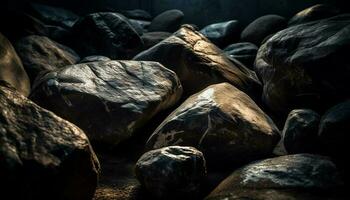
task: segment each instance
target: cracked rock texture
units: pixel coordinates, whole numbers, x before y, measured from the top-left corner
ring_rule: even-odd
[[[148,141],[147,144],[148,149],[155,149],[163,147],[176,145],[185,146],[192,146],[197,148],[203,152],[209,164],[220,162],[223,168],[227,164],[239,164],[269,155],[272,151],[279,139],[279,131],[273,122],[253,101],[250,97],[233,86],[227,83],[222,83],[211,86],[192,96],[188,99],[168,117],[164,121],[155,131]]]
[[[298,200],[323,199],[344,199],[334,190],[339,187],[343,187],[343,182],[335,164],[329,158],[310,154],[298,154],[274,158],[256,162],[248,165],[234,172],[219,185],[205,200],[238,199],[254,199],[258,200],[269,199],[275,200],[282,199]]]
[[[254,97],[260,96],[261,85],[255,73],[238,62],[234,63],[229,60],[223,52],[206,38],[187,24],[171,36],[148,50],[145,51],[136,56],[133,60],[143,60],[156,61],[161,63],[166,67],[176,72],[180,79],[186,95],[191,95],[205,88],[210,85],[223,82],[228,82],[250,95]]]
[[[182,87],[175,73],[167,69],[160,64],[155,62],[117,61],[107,61],[105,62],[96,62],[69,66],[47,74],[37,81],[34,86],[31,98],[40,105],[53,111],[60,116],[76,124],[84,130],[91,141],[112,145],[116,145],[122,141],[131,137],[136,130],[144,125],[155,115],[160,111],[168,108],[176,103],[181,96],[182,92]]]
[[[73,124],[58,117],[52,113],[38,106],[5,84],[0,83],[0,178],[0,185],[3,197],[11,199],[23,199],[34,200],[38,199],[71,200],[87,200],[92,198],[95,192],[99,171],[99,163],[95,154],[84,132]]]

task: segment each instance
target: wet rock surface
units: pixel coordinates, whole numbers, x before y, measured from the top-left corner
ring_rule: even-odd
[[[99,143],[107,144],[106,147],[116,145],[122,141],[132,136],[135,131],[143,126],[155,115],[160,111],[165,109],[175,104],[180,97],[182,92],[182,87],[175,73],[165,68],[158,63],[152,62],[122,61],[107,61],[75,65],[51,72],[42,77],[35,83],[31,97],[35,102],[44,107],[53,111],[60,116],[73,122],[83,129],[92,141]]]
[[[7,82],[21,93],[26,96],[28,96],[30,92],[30,82],[27,74],[23,67],[22,63],[15,50],[10,42],[7,38],[0,33],[0,80],[6,81]]]
[[[344,199],[336,193],[323,192],[326,191],[331,191],[343,185],[340,175],[335,164],[329,158],[308,154],[296,154],[259,161],[248,165],[234,172],[217,187],[206,199],[210,200],[227,199],[304,199]]]
[[[17,52],[23,63],[25,69],[31,81],[34,82],[35,78],[42,72],[50,71],[70,65],[77,63],[81,59],[73,50],[68,47],[53,41],[45,36],[39,36],[33,35],[22,38],[15,44],[15,48]]]
[[[251,43],[245,42],[241,42],[243,43],[235,43],[228,46],[224,49],[224,51],[229,57],[237,60],[243,63],[248,68],[253,70],[257,52],[258,51],[258,47],[255,45]]]
[[[52,113],[38,106],[14,90],[0,83],[0,170],[0,185],[2,189],[2,196],[14,199],[54,199],[85,200],[92,198],[96,189],[99,170],[99,163],[95,154],[84,132],[74,125],[58,117]]]
[[[160,62],[166,67],[174,71],[179,77],[184,88],[185,95],[191,95],[199,91],[212,84],[223,82],[229,82],[241,90],[254,97],[260,95],[260,83],[254,72],[248,69],[240,63],[233,63],[214,45],[207,39],[198,32],[197,32],[190,26],[184,26],[170,37],[151,48],[137,55],[133,60],[147,60]]]
[[[197,198],[200,190],[200,185],[206,175],[206,163],[203,154],[195,148],[189,147],[172,146],[147,152],[136,162],[135,172],[138,179],[141,183],[151,194],[157,198],[165,199],[192,198]]]
[[[349,67],[347,59],[347,54],[349,47],[349,35],[347,34],[350,29],[349,23],[350,19],[350,15],[341,15],[336,17],[291,27],[276,34],[265,43],[259,50],[255,66],[257,74],[262,78],[264,86],[263,97],[263,101],[267,104],[269,108],[276,112],[288,112],[295,108],[311,108],[318,110],[327,108],[331,105],[349,97]],[[331,69],[330,66],[337,66]]]
[[[271,119],[245,94],[233,86],[227,83],[224,83],[211,86],[192,96],[188,99],[170,115],[165,120],[154,132],[147,142],[147,149],[154,149],[175,145],[196,147],[203,152],[209,164],[221,163],[220,167],[228,167],[234,164],[239,164],[266,156],[271,154],[280,137],[279,131]]]

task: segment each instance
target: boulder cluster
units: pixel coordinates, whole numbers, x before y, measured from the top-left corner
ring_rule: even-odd
[[[183,24],[186,15],[179,10],[168,10],[154,17],[144,10],[107,10],[81,16],[65,9],[31,2],[24,13],[6,13],[13,18],[15,26],[4,19],[0,21],[0,199],[52,200],[157,199],[205,199],[210,200],[257,199],[299,199],[346,199],[345,191],[347,187],[346,136],[350,131],[350,63],[347,58],[350,54],[350,15],[328,4],[319,4],[298,13],[290,19],[277,15],[263,15],[245,27],[237,20],[218,22],[199,29],[195,25]]]

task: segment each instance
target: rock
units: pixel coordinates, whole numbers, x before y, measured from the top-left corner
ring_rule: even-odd
[[[143,20],[147,21],[152,20],[152,16],[147,11],[139,9],[134,9],[136,10],[130,10],[122,11],[121,14],[122,14],[126,17],[132,19]]]
[[[247,42],[241,42],[243,43],[238,43],[232,44],[225,48],[224,50],[225,52],[229,57],[237,60],[244,64],[244,65],[250,69],[252,69],[254,68],[254,64],[256,57],[258,49],[259,48],[255,45],[251,43]]]
[[[11,199],[50,199],[59,200],[63,199],[72,200],[85,200],[92,199],[97,185],[99,170],[99,163],[86,135],[76,126],[58,117],[52,113],[38,106],[12,89],[0,84],[0,182],[3,198],[11,197]]]
[[[172,146],[147,152],[137,162],[135,169],[136,176],[143,186],[154,196],[160,199],[197,198],[199,192],[201,183],[206,176],[206,162],[202,153],[195,148],[189,147]]]
[[[293,17],[290,19],[288,25],[291,26],[305,23],[309,22],[323,19],[335,16],[340,14],[341,12],[339,9],[333,6],[326,4],[317,4],[302,11],[298,13]]]
[[[173,32],[177,31],[180,27],[184,17],[184,15],[182,11],[174,9],[175,10],[169,10],[162,13],[155,17],[151,23],[148,30],[151,32]]]
[[[350,66],[348,60],[347,54],[350,50],[350,36],[347,31],[350,31],[350,15],[341,15],[336,17],[291,27],[276,34],[260,47],[256,61],[255,70],[264,83],[263,100],[273,112],[287,113],[296,108],[308,108],[322,111],[337,102],[349,98],[350,90],[349,79],[350,81]]]
[[[138,20],[133,19],[129,19],[129,21],[133,24],[137,24],[136,26],[140,27],[142,28],[142,32],[144,33],[148,32],[148,28],[151,23],[150,21]]]
[[[287,27],[287,20],[283,17],[276,15],[266,15],[257,19],[251,23],[245,28],[241,34],[241,40],[245,42],[250,42],[258,46],[260,46],[262,41],[268,36],[277,32]]]
[[[19,56],[20,57],[32,83],[33,83],[36,77],[42,72],[50,71],[70,65],[77,63],[81,58],[70,48],[55,42],[44,36],[40,36],[32,35],[20,39],[15,45],[17,51]]]
[[[162,41],[167,38],[171,36],[173,34],[166,32],[147,32],[149,33],[144,33],[141,37],[144,43],[144,49],[148,49],[154,46]]]
[[[143,35],[145,31],[142,25],[136,20],[132,20],[128,19],[129,22],[137,33],[138,33],[139,36],[142,36]]]
[[[27,74],[23,67],[22,63],[11,43],[9,42],[7,38],[0,33],[0,80],[6,81],[7,82],[13,87],[17,89],[22,95],[27,96],[29,95],[30,91],[30,82]]]
[[[191,26],[184,26],[170,37],[164,40],[150,49],[141,53],[134,58],[136,60],[147,60],[160,62],[166,67],[176,72],[180,79],[186,96],[191,95],[201,90],[210,85],[223,82],[229,82],[241,90],[252,96],[260,96],[260,92],[261,86],[259,81],[254,72],[248,69],[240,63],[233,63],[225,56],[221,50],[214,45],[207,39],[198,32],[195,31]]]
[[[321,144],[321,148],[324,153],[338,160],[341,160],[345,162],[347,154],[347,137],[350,130],[350,101],[348,100],[329,109],[322,118],[320,123],[319,130],[318,134],[320,139]]]
[[[260,158],[271,154],[280,137],[279,131],[273,122],[254,102],[251,98],[233,86],[227,83],[223,83],[210,86],[186,100],[183,104],[164,120],[162,124],[157,128],[147,142],[147,149],[156,149],[172,145],[189,146],[195,147],[202,151],[210,165],[219,163],[223,167],[231,166],[231,164],[240,164]]]
[[[332,161],[325,157],[308,154],[297,154],[268,159],[250,164],[234,172],[219,185],[205,200],[234,199],[269,199],[273,200],[286,199],[294,200],[327,199],[342,199],[335,190],[343,186],[343,182],[337,170],[336,166]]]
[[[77,125],[85,131],[91,141],[112,147],[129,138],[140,128],[159,112],[174,105],[181,96],[182,88],[180,83],[175,73],[167,69],[158,63],[152,62],[120,61],[106,61],[74,65],[63,68],[49,73],[37,80],[32,92],[31,97],[39,105],[52,111]]]
[[[86,63],[95,62],[106,61],[110,61],[111,59],[107,57],[103,56],[93,55],[95,56],[89,56],[82,59],[79,63]]]
[[[71,11],[62,8],[56,7],[35,3],[30,3],[30,6],[34,15],[46,23],[53,25],[58,25],[66,28],[70,28],[79,20],[79,16],[74,13]]]
[[[132,58],[143,46],[142,40],[130,23],[125,17],[116,13],[106,12],[88,14],[74,25],[73,30],[74,37],[73,41],[77,50],[79,51],[81,56],[100,55],[106,56],[112,59],[125,59]]]
[[[203,28],[200,32],[206,37],[213,43],[218,46],[218,47],[223,48],[230,44],[239,40],[240,39],[241,29],[239,22],[236,20],[232,20],[230,21],[222,22],[209,25]]]
[[[318,127],[320,122],[320,118],[321,118],[319,114],[311,110],[307,109],[298,109],[294,110],[289,114],[283,130],[283,143],[286,150],[289,154],[306,153],[318,153]]]

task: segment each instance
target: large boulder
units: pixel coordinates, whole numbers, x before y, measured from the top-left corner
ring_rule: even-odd
[[[184,17],[184,15],[182,11],[174,9],[175,10],[169,10],[162,13],[155,17],[151,23],[148,29],[151,32],[173,32],[177,31],[180,27]]]
[[[151,14],[144,10],[139,9],[135,9],[133,10],[129,10],[121,11],[121,15],[122,14],[126,17],[130,19],[144,20],[147,21],[152,20],[152,18]]]
[[[341,12],[337,7],[329,5],[330,4],[318,4],[303,10],[298,13],[289,20],[288,25],[291,26],[305,23],[309,22],[323,19],[335,16],[340,14]]]
[[[192,26],[184,26],[170,37],[151,48],[141,53],[134,58],[136,60],[147,60],[160,62],[166,67],[176,72],[180,79],[185,91],[186,95],[191,95],[201,90],[210,85],[223,82],[228,82],[252,96],[260,96],[261,85],[254,72],[248,69],[240,63],[232,63],[223,52],[202,35],[191,27]]]
[[[238,43],[232,44],[228,46],[224,49],[225,54],[229,56],[230,58],[235,59],[241,62],[247,67],[250,69],[252,69],[254,68],[254,64],[258,50],[258,47],[252,43],[246,42],[241,42],[243,43]]]
[[[346,162],[347,153],[347,141],[348,135],[350,131],[350,100],[348,100],[335,106],[328,110],[322,118],[320,124],[318,133],[321,144],[321,148],[324,153],[340,161]]]
[[[222,22],[209,25],[203,28],[200,32],[206,37],[213,43],[218,46],[218,47],[223,48],[234,42],[238,41],[240,39],[241,29],[239,22],[236,20],[232,20],[230,21]]]
[[[1,82],[0,88],[0,185],[3,199],[23,199],[34,200],[38,199],[71,200],[87,200],[92,199],[97,185],[99,170],[99,163],[95,154],[84,132],[74,125],[58,117],[52,113],[38,106],[23,96],[16,92],[11,88],[4,86]]]
[[[259,200],[268,199],[273,200],[286,199],[291,200],[330,199],[344,199],[335,191],[343,186],[343,182],[335,164],[329,158],[308,154],[296,154],[269,159],[253,163],[242,168],[234,172],[219,185],[205,200],[240,199],[255,199]]]
[[[294,110],[289,114],[284,127],[282,135],[283,139],[282,139],[284,147],[289,154],[304,153],[318,153],[318,129],[320,121],[320,115],[312,110],[306,109],[298,109]]]
[[[48,73],[36,82],[30,97],[41,106],[52,111],[82,128],[93,142],[110,145],[108,147],[112,147],[129,138],[140,128],[159,112],[175,104],[181,96],[182,88],[180,82],[175,73],[167,69],[158,63],[152,62],[122,61],[107,61],[73,65]]]
[[[72,42],[81,56],[100,55],[106,56],[112,59],[128,59],[133,57],[143,47],[143,43],[140,37],[127,18],[119,14],[110,12],[102,12],[90,14],[84,17],[75,24],[73,28],[73,35]]]
[[[0,80],[6,81],[7,82],[15,88],[21,93],[26,96],[28,96],[30,92],[30,82],[27,74],[23,67],[22,63],[11,43],[9,42],[7,38],[0,33]]]
[[[258,52],[255,68],[257,73],[263,81],[264,87],[263,96],[263,100],[270,109],[276,112],[287,113],[293,109],[298,108],[310,108],[318,110],[326,108],[337,102],[350,97],[350,64],[348,60],[348,53],[350,50],[350,36],[348,33],[350,30],[350,15],[341,15],[336,17],[291,27],[279,32],[262,45]]]
[[[31,13],[36,17],[48,24],[54,25],[58,25],[63,27],[70,28],[79,20],[79,16],[72,12],[72,11],[64,9],[64,8],[50,6],[42,4],[36,3],[30,3],[30,5]]]
[[[210,86],[202,91],[192,96],[163,121],[163,122],[154,132],[147,142],[147,149],[155,149],[175,145],[196,147],[203,152],[209,164],[213,164],[220,163],[221,166],[226,167],[232,164],[239,164],[267,156],[271,154],[280,137],[278,129],[273,122],[254,102],[250,97],[233,86],[227,83],[223,83]]]
[[[141,37],[144,43],[144,49],[148,49],[154,46],[162,41],[167,38],[171,36],[171,33],[165,32],[146,32],[148,33],[144,33]]]
[[[147,152],[138,160],[135,169],[136,176],[142,185],[155,197],[161,199],[174,199],[185,198],[185,199],[198,197],[202,181],[203,181],[206,176],[206,162],[202,153],[195,148],[189,147],[172,146]]]
[[[241,34],[241,40],[245,42],[249,42],[253,43],[259,47],[264,40],[264,39],[270,35],[275,33],[287,27],[287,20],[283,17],[276,15],[266,15],[257,19],[251,23],[245,28]]]
[[[22,38],[16,42],[15,47],[16,50],[23,63],[24,67],[28,74],[31,81],[33,82],[39,73],[43,72],[50,71],[63,67],[77,63],[80,59],[78,55],[70,48],[53,41],[46,37],[42,36],[33,35]]]

